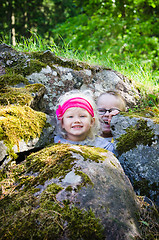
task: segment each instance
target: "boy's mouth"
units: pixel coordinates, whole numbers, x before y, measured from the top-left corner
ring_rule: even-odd
[[[100,120],[101,122],[101,123],[109,125],[108,120],[102,120],[104,119]]]

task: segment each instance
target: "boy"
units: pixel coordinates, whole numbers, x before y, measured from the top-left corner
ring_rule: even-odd
[[[98,97],[97,102],[97,107],[99,115],[100,124],[101,130],[101,136],[108,139],[110,141],[112,141],[112,135],[110,127],[110,123],[113,115],[114,116],[117,115],[120,111],[124,111],[126,110],[126,106],[125,101],[122,96],[118,93],[114,91],[108,91],[104,93],[103,93]]]

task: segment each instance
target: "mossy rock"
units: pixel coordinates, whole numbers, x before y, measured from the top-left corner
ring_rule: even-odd
[[[8,106],[0,108],[0,141],[4,141],[2,142],[7,146],[8,150],[8,154],[11,156],[16,157],[13,150],[13,146],[15,145],[19,146],[19,141],[23,140],[27,142],[31,139],[33,139],[40,136],[44,127],[46,124],[46,116],[44,113],[35,111],[29,107],[28,106],[24,106],[8,105]]]
[[[13,86],[20,83],[28,84],[28,79],[19,74],[5,74],[1,76],[0,77],[0,86],[1,88],[9,86],[13,85],[11,86]]]
[[[46,64],[45,64],[38,60],[34,59],[30,59],[29,61],[23,62],[11,68],[7,68],[5,69],[7,73],[12,74],[20,74],[25,77],[26,76],[30,75],[35,72],[40,72],[42,68],[44,68],[48,65]]]
[[[41,84],[32,84],[30,85],[26,85],[25,87],[21,88],[5,87],[1,89],[0,94],[0,105],[2,106],[6,106],[11,104],[24,106],[25,105],[30,106],[34,100],[39,91],[43,90],[43,92],[45,91],[45,87]]]
[[[25,162],[17,165],[8,166],[8,170],[11,166],[11,174],[9,178],[9,171],[2,171],[1,172],[1,180],[2,186],[7,178],[7,183],[11,183],[10,188],[7,184],[1,196],[2,198],[0,202],[0,208],[3,206],[7,221],[3,221],[4,214],[0,221],[2,227],[0,231],[1,239],[19,239],[19,237],[22,239],[57,239],[64,234],[64,225],[68,224],[66,234],[71,235],[69,239],[90,239],[103,239],[103,228],[98,218],[96,218],[92,210],[86,211],[75,206],[68,201],[61,203],[56,200],[56,196],[63,188],[58,184],[50,182],[42,192],[40,199],[39,200],[35,193],[39,191],[41,186],[45,184],[50,179],[59,177],[63,178],[71,169],[74,164],[74,159],[69,151],[67,146],[62,147],[54,145],[54,146],[43,150],[36,154],[36,153],[29,156]],[[87,183],[92,184],[91,181],[83,177],[82,185],[86,185]],[[102,159],[96,152],[96,158]],[[34,177],[34,173],[39,173],[37,177]],[[13,185],[16,184],[16,189],[13,190]],[[83,153],[84,157],[87,153]],[[28,173],[33,173],[32,176]],[[9,191],[12,189],[12,193]]]
[[[159,124],[159,108],[156,106],[152,107],[148,107],[144,109],[140,109],[139,111],[139,109],[135,111],[126,112],[122,112],[123,117],[124,116],[127,116],[131,118],[141,118],[139,119],[147,118],[153,120],[155,124],[156,123]]]
[[[96,71],[96,67],[90,66],[89,64],[79,61],[78,61],[71,59],[66,59],[55,55],[55,54],[48,50],[49,51],[41,52],[37,52],[31,53],[31,57],[34,59],[36,59],[44,63],[50,65],[48,66],[53,67],[53,64],[57,64],[66,68],[70,68],[77,71],[85,69],[90,69]]]
[[[135,148],[137,145],[141,144],[151,146],[154,140],[154,137],[155,135],[153,131],[150,127],[147,126],[147,121],[141,118],[141,120],[140,118],[135,126],[131,126],[126,129],[126,133],[122,135],[118,138],[116,139],[117,141],[116,147],[119,153],[120,154],[121,154],[130,150],[131,149]]]
[[[93,147],[61,144],[55,144],[50,146],[28,156],[26,160],[18,164],[8,164],[5,169],[1,170],[1,191],[0,210],[2,213],[0,219],[1,226],[0,231],[1,239],[60,239],[58,240],[66,239],[70,240],[87,239],[98,240],[103,239],[116,239],[127,240],[132,239],[132,235],[138,235],[135,223],[136,215],[138,208],[136,204],[136,198],[131,186],[122,169],[118,161],[113,154],[103,149]],[[118,209],[118,213],[114,212]]]
[[[159,203],[159,194],[158,196],[159,188],[159,177],[158,173],[159,169],[158,159],[159,145],[158,139],[159,131],[159,126],[155,119],[149,118],[143,118],[143,116],[136,115],[137,117],[131,114],[126,116],[124,115],[113,116],[111,124],[113,128],[113,135],[116,142],[117,149],[119,154],[118,158],[126,174],[129,178],[135,190],[138,194],[147,196],[152,200],[158,205]]]

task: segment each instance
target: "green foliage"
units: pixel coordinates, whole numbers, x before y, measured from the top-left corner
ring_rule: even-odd
[[[149,29],[152,24],[152,19],[145,22],[135,22],[128,26],[126,20],[119,17],[114,17],[112,18],[108,15],[94,15],[90,17],[85,14],[81,15],[68,20],[63,24],[58,26],[53,30],[54,38],[55,42],[60,42],[62,38],[58,36],[60,35],[68,43],[74,48],[79,50],[86,51],[92,54],[99,52],[101,56],[102,55],[112,57],[114,61],[119,62],[124,59],[128,56],[147,64],[152,66],[154,70],[159,67],[158,63],[159,55],[158,48],[159,50],[159,42],[158,37],[152,36],[152,32],[149,32]]]
[[[62,46],[56,45],[53,39],[49,41],[45,40],[33,33],[30,39],[25,39],[27,40],[22,39],[14,48],[19,51],[32,53],[33,58],[38,59],[43,62],[42,56],[44,55],[43,52],[40,56],[40,52],[47,50],[49,50],[57,56],[61,56],[69,59],[73,59],[84,62],[94,65],[102,65],[100,66],[111,68],[121,73],[134,81],[138,87],[144,91],[150,92],[152,95],[153,93],[152,91],[154,88],[157,94],[158,88],[158,83],[159,79],[158,72],[153,70],[152,65],[147,61],[141,61],[141,59],[136,59],[128,55],[123,58],[121,57],[119,60],[119,56],[112,53],[110,48],[105,53],[101,52],[95,52],[91,53],[86,50],[86,51],[75,49],[71,46],[71,43],[66,43],[64,39],[60,38],[62,42]],[[51,56],[53,57],[55,62],[56,57]],[[116,58],[115,60],[115,56],[117,56]]]
[[[19,40],[19,37],[23,35],[25,38],[29,38],[31,35],[31,31],[35,31],[43,37],[50,38],[50,34],[52,29],[56,24],[64,22],[68,17],[75,15],[76,9],[73,0],[53,0],[55,1],[49,0],[34,0],[26,1],[14,0],[6,1],[2,0],[0,3],[0,39],[4,41],[4,36],[8,43],[12,44],[12,28],[15,27],[16,40]],[[15,25],[12,20],[13,14],[15,18]]]
[[[21,51],[26,52],[24,51],[28,52],[28,51],[30,52],[39,51],[39,49],[42,51],[44,51],[48,49],[48,45],[46,40],[41,38],[41,37],[34,33],[35,32],[30,32],[31,34],[30,38],[27,38],[21,37],[18,42],[18,50]]]
[[[158,5],[156,1],[150,1],[146,2],[142,0],[140,1],[117,1],[114,3],[110,1],[89,1],[84,0],[81,4],[80,1],[75,1],[78,7],[83,9],[79,15],[70,18],[62,24],[56,26],[52,31],[55,43],[59,43],[63,44],[63,38],[67,44],[69,44],[73,49],[77,49],[81,52],[91,55],[100,60],[108,59],[107,64],[108,67],[112,67],[114,62],[115,70],[120,70],[123,74],[127,74],[129,71],[128,77],[133,75],[133,79],[138,78],[139,83],[141,80],[140,75],[142,75],[142,83],[153,81],[156,86],[159,81],[158,71],[159,65],[159,42],[158,17],[157,13]],[[137,75],[134,69],[134,64],[137,69]],[[143,80],[146,77],[144,82]]]

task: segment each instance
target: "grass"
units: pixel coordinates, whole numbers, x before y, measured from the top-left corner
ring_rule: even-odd
[[[56,45],[53,39],[48,42],[44,39],[34,33],[33,32],[29,39],[22,38],[14,47],[16,50],[24,52],[33,52],[49,50],[55,53],[55,55],[63,57],[70,59],[73,59],[81,61],[86,62],[92,65],[98,65],[110,68],[119,72],[126,76],[134,82],[140,89],[149,93],[155,93],[159,92],[159,73],[152,70],[152,66],[148,62],[144,62],[140,59],[137,60],[132,57],[134,56],[125,56],[121,54],[120,56],[114,56],[110,51],[106,51],[104,55],[99,52],[90,53],[86,51],[80,51],[74,49],[68,44],[63,40],[63,45],[64,46],[60,47]],[[5,40],[2,42],[6,42]]]

